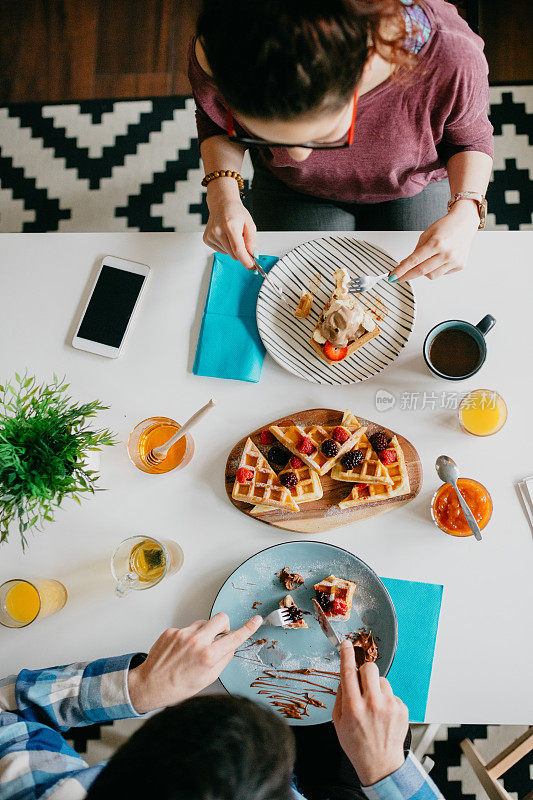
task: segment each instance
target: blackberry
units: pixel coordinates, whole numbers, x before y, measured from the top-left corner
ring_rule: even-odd
[[[374,450],[378,453],[384,450],[388,447],[389,441],[387,437],[383,431],[375,433],[368,438]]]
[[[293,472],[287,472],[280,475],[280,481],[284,487],[289,488],[293,488],[299,483],[297,475]]]
[[[289,451],[278,445],[274,445],[276,446],[271,447],[268,454],[268,460],[273,464],[279,466],[285,466],[287,462],[290,455]]]
[[[331,458],[337,455],[340,449],[338,444],[332,439],[327,439],[322,443],[321,448],[322,452],[327,458]]]
[[[316,590],[316,598],[318,603],[326,614],[328,612],[332,609],[333,601],[328,593],[321,591]]]
[[[349,452],[344,455],[341,460],[343,466],[347,471],[352,470],[356,467],[363,463],[364,459],[364,455],[362,451],[358,449]]]

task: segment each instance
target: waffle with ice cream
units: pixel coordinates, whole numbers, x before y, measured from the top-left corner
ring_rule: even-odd
[[[348,272],[344,269],[339,269],[334,272],[335,289],[323,308],[310,340],[312,347],[323,360],[329,363],[335,363],[343,360],[352,354],[363,345],[380,334],[375,315],[362,304],[358,298],[349,293],[348,286],[350,279]]]
[[[368,438],[365,432],[354,447],[340,460],[335,464],[331,472],[331,477],[336,480],[350,482],[361,482],[371,484],[383,484],[392,487],[393,481],[388,471],[388,467],[383,464]],[[351,428],[359,424],[357,418],[347,409],[343,414],[342,425]]]
[[[264,505],[270,507],[285,509],[298,512],[299,508],[293,499],[289,490],[282,485],[279,478],[249,437],[245,444],[237,471],[232,492],[233,499],[246,503]]]
[[[319,475],[325,475],[344,454],[355,447],[366,431],[365,427],[350,428],[342,425],[338,426],[302,425],[291,424],[286,426],[273,425],[269,427],[270,432],[292,453],[299,458],[309,467],[317,471]]]
[[[294,500],[299,506],[304,503],[321,499],[323,495],[323,489],[318,473],[307,465],[298,457],[292,455],[287,465],[278,475],[281,481],[286,481],[286,486]],[[269,511],[268,507],[258,505],[251,509],[250,514],[256,515]],[[290,472],[294,474],[297,481],[295,484],[294,479],[282,478],[283,474],[289,476]]]
[[[410,482],[403,452],[396,436],[393,436],[386,448],[381,452],[387,460],[387,470],[393,484],[389,486],[382,484],[359,482],[355,483],[349,496],[343,501],[339,503],[339,507],[344,509],[401,496],[410,493]]]

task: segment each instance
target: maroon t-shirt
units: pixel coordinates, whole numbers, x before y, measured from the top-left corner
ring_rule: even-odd
[[[359,98],[353,144],[347,149],[328,151],[315,150],[304,162],[297,162],[282,148],[259,151],[266,167],[287,186],[303,193],[336,201],[372,203],[416,195],[428,184],[446,177],[445,163],[454,154],[463,151],[478,151],[493,156],[492,127],[487,117],[489,104],[488,71],[481,38],[474,34],[452,5],[444,0],[424,0],[423,7],[431,23],[431,36],[419,52],[416,70],[409,82],[403,83],[391,77]],[[193,42],[190,50],[189,75],[197,108],[196,114],[199,141],[226,132],[227,109],[214,81],[201,68],[195,55]],[[234,114],[235,129],[246,133]]]

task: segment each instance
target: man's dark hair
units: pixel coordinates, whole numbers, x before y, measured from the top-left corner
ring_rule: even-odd
[[[293,732],[274,712],[247,699],[220,695],[208,695],[194,698],[164,710],[148,720],[115,754],[89,789],[87,800],[99,800],[124,797],[130,800],[263,800],[289,800],[291,793],[291,779],[295,753]]]
[[[405,26],[401,0],[203,0],[197,31],[218,88],[231,109],[255,118],[291,120],[307,112],[318,110],[337,111],[348,102],[360,77],[371,46],[388,60],[400,64],[409,64],[413,59],[405,49]],[[391,20],[393,33],[385,39],[380,30],[380,24],[385,18]]]

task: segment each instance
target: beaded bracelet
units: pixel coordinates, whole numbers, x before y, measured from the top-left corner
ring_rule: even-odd
[[[229,177],[234,178],[237,182],[239,190],[240,196],[244,198],[244,181],[241,175],[235,171],[227,170],[218,170],[205,175],[201,182],[202,186],[206,187],[211,181],[221,177]]]

